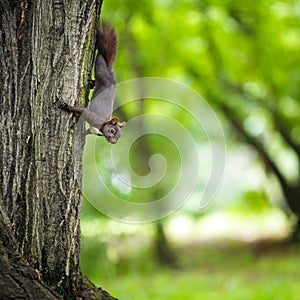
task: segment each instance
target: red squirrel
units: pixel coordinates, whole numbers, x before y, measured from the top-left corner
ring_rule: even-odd
[[[104,136],[109,143],[114,144],[117,142],[121,135],[121,129],[125,126],[125,122],[119,123],[118,118],[114,117],[114,118],[111,117],[112,113],[116,87],[115,86],[115,79],[113,69],[114,61],[116,56],[117,46],[117,35],[115,29],[107,23],[102,23],[100,31],[97,32],[96,41],[98,52],[95,64],[95,86],[90,105],[86,108],[79,106],[71,106],[64,102],[59,104],[60,108],[67,111],[80,114],[83,118],[83,119],[89,123],[90,127],[86,132],[86,134],[95,134],[99,136]]]

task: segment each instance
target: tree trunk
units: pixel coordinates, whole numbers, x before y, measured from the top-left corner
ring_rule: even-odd
[[[98,290],[81,275],[79,267],[80,239],[79,221],[81,205],[81,164],[77,165],[75,178],[75,162],[72,158],[72,141],[70,137],[74,127],[72,116],[68,115],[57,108],[57,101],[65,101],[72,104],[85,101],[87,83],[93,60],[95,30],[98,23],[102,1],[92,0],[47,1],[37,0],[0,0],[0,22],[1,26],[0,45],[1,65],[0,69],[1,91],[0,170],[1,189],[0,210],[0,299],[55,299],[59,298],[74,299],[79,297],[89,299],[114,299],[99,289]],[[77,150],[77,161],[81,161],[83,142]]]
[[[173,250],[170,246],[169,242],[165,233],[163,225],[160,221],[155,224],[156,228],[155,243],[155,251],[157,258],[158,262],[162,265],[169,267],[175,268],[177,267],[177,263],[175,255]]]

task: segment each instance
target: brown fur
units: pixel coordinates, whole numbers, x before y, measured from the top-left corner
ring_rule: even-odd
[[[97,32],[97,45],[98,49],[104,58],[108,67],[111,72],[113,72],[114,61],[116,56],[117,48],[117,35],[115,29],[111,25],[106,22],[102,22],[100,31]]]

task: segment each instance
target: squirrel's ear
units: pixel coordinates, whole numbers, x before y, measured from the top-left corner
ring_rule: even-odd
[[[124,127],[126,124],[126,122],[124,120],[123,122],[119,123],[120,128]]]
[[[112,118],[109,122],[109,123],[114,125],[118,123],[118,119],[119,118],[116,117]]]

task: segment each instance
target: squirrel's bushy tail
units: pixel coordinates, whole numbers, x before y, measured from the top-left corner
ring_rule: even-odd
[[[117,35],[115,29],[110,24],[106,22],[102,22],[100,29],[101,30],[97,32],[97,47],[99,51],[102,55],[110,71],[112,72],[117,50]]]

